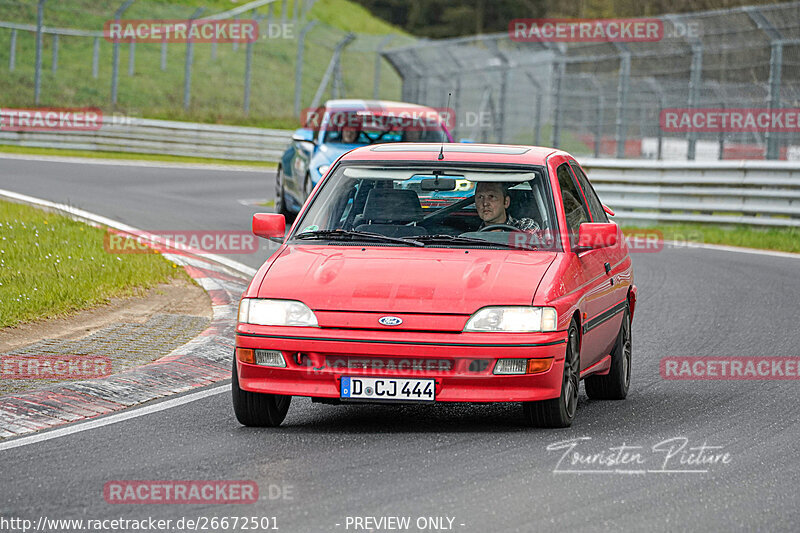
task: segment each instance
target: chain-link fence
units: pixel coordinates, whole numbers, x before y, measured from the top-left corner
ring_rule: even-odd
[[[755,109],[800,108],[800,1],[781,4],[662,16],[663,36],[655,42],[520,42],[507,33],[425,42],[382,52],[403,78],[403,100],[444,107],[450,92],[457,117],[456,136],[491,142],[549,144],[581,155],[683,159],[800,159],[800,127],[789,131],[746,131],[733,127],[714,132],[667,133],[661,125],[662,111],[676,108]]]
[[[289,127],[298,122],[301,109],[331,97],[375,97],[396,99],[400,98],[400,76],[386,65],[379,52],[388,46],[404,46],[415,41],[406,35],[351,34],[313,20],[311,12],[316,0],[254,0],[224,12],[177,4],[127,1],[108,2],[39,0],[28,1],[0,0],[0,107],[64,106],[89,106],[141,116],[171,119],[234,122]],[[183,20],[212,18],[228,20],[256,19],[260,36],[255,42],[108,42],[103,33],[104,23],[115,20]]]

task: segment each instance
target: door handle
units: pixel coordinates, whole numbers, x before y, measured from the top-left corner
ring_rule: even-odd
[[[611,267],[609,263],[607,261],[604,265],[605,271],[607,275],[610,274],[611,270]]]

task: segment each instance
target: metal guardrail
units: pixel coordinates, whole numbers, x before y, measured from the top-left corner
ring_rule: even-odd
[[[616,212],[615,221],[638,223],[669,222],[690,222],[745,225],[769,227],[800,227],[800,163],[776,161],[664,161],[579,158],[602,200]],[[35,147],[200,157],[244,161],[278,161],[291,139],[291,131],[110,116],[99,131],[24,132],[0,131],[0,144]]]
[[[103,126],[97,131],[21,132],[0,130],[0,144],[44,148],[121,152],[136,154],[155,154],[197,157],[244,161],[277,161],[290,142],[292,131],[169,121],[112,116],[106,117]]]
[[[790,162],[752,161],[716,161],[702,162],[627,160],[579,158],[602,201],[616,212],[615,221],[629,223],[675,222],[698,223],[733,224],[768,227],[800,227],[800,163]]]

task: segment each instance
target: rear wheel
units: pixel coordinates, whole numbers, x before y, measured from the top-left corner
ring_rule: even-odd
[[[523,413],[527,424],[537,427],[554,428],[562,428],[570,426],[575,415],[577,405],[580,374],[580,364],[578,334],[577,323],[573,320],[569,327],[565,357],[561,393],[559,397],[547,400],[523,403]]]
[[[278,427],[286,417],[291,400],[291,396],[256,393],[242,390],[239,385],[235,355],[234,356],[231,387],[234,412],[237,419],[242,425],[254,427]]]
[[[585,379],[585,388],[587,395],[590,399],[603,400],[621,400],[626,398],[629,389],[630,381],[632,350],[631,321],[628,309],[626,309],[614,349],[611,355],[611,367],[607,375],[592,376]]]
[[[282,214],[288,218],[292,214],[288,211],[285,198],[285,192],[282,168],[279,166],[276,173],[275,205],[276,213]]]

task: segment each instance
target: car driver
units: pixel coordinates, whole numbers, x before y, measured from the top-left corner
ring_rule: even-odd
[[[493,182],[478,182],[474,196],[477,212],[482,221],[481,228],[499,224],[511,226],[522,231],[531,232],[540,230],[539,226],[532,218],[522,218],[516,219],[507,214],[507,210],[510,204],[509,186],[505,183]]]

